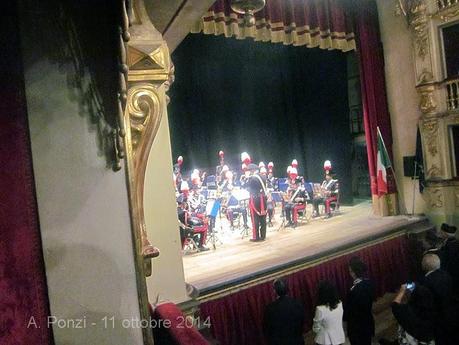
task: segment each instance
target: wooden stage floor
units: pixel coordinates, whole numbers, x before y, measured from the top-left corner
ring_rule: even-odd
[[[424,221],[424,217],[395,216],[389,217],[378,217],[373,215],[370,202],[363,202],[354,206],[341,206],[341,213],[329,219],[315,219],[294,229],[286,228],[276,231],[279,227],[280,220],[268,229],[266,241],[254,243],[249,241],[248,237],[242,239],[238,232],[225,235],[225,230],[221,236],[223,244],[217,245],[216,250],[184,255],[183,262],[186,282],[194,286],[201,292],[212,290],[238,282],[295,262],[316,258],[350,246],[381,237],[398,229],[415,225]]]

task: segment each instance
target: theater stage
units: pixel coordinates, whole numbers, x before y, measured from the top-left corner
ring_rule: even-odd
[[[217,244],[216,250],[184,255],[183,260],[185,275],[185,281],[198,289],[201,295],[206,294],[260,277],[289,267],[319,259],[333,254],[389,235],[405,229],[421,229],[430,226],[425,217],[419,216],[410,217],[406,216],[378,217],[373,215],[370,201],[366,201],[353,206],[341,206],[341,213],[329,219],[315,219],[294,229],[288,228],[278,230],[280,223],[279,218],[272,228],[268,228],[266,241],[254,243],[249,241],[248,237],[242,239],[238,232],[229,234],[224,230],[220,236],[224,244]]]

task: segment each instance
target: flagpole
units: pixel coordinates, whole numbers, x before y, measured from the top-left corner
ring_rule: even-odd
[[[400,191],[395,172],[393,168],[393,165],[391,161],[390,168],[391,169],[393,175],[395,184],[399,197],[398,199],[399,201],[401,212],[405,215],[407,215],[407,211],[406,206],[404,202],[400,196]],[[377,126],[377,131],[382,140],[381,141],[385,151],[386,152],[388,153],[386,146],[379,128],[379,126]]]

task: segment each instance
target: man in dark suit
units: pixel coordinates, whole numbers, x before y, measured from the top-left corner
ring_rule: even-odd
[[[354,279],[353,284],[348,294],[344,310],[344,319],[347,323],[347,334],[352,345],[371,345],[371,340],[374,335],[375,327],[374,318],[372,312],[372,306],[374,299],[374,287],[370,280],[364,278],[367,268],[365,264],[357,256],[350,259],[349,267],[350,275]]]
[[[456,299],[459,299],[459,242],[455,235],[457,230],[455,226],[451,226],[447,224],[443,223],[441,226],[440,236],[444,241],[438,252],[441,262],[441,269],[447,272],[451,276],[453,288],[453,294]]]
[[[279,279],[274,282],[274,289],[278,295],[277,299],[265,308],[263,323],[264,334],[268,345],[304,345],[303,332],[305,313],[303,306],[300,302],[288,296],[287,297],[288,289],[286,283],[284,280]]]
[[[452,293],[452,280],[448,273],[441,269],[441,262],[439,256],[434,253],[429,253],[424,255],[422,262],[422,267],[425,275],[422,279],[422,284],[430,290],[434,298],[435,320],[435,341],[436,345],[449,345],[458,344],[457,333],[455,329],[457,321],[455,319],[454,314],[457,313],[453,304]]]

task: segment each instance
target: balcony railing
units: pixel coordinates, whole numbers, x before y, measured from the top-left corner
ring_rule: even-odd
[[[450,80],[446,82],[447,92],[447,104],[448,110],[459,110],[459,77],[458,79]]]
[[[448,8],[457,4],[459,4],[459,0],[437,0],[437,3],[439,10],[443,10]]]

